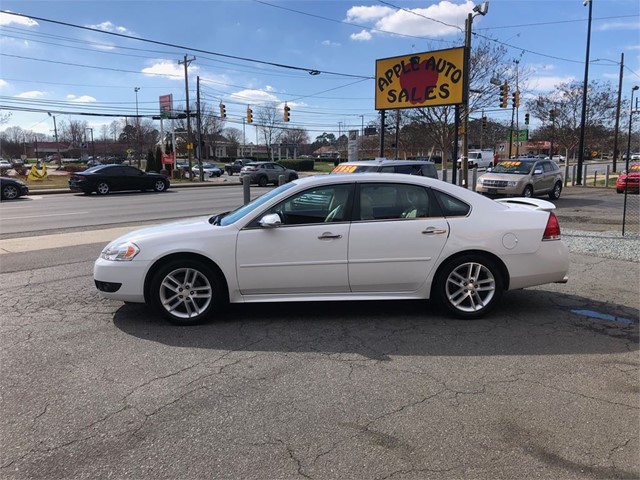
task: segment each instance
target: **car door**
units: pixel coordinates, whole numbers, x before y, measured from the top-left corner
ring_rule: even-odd
[[[146,176],[144,172],[134,167],[130,166],[121,166],[122,172],[122,176],[120,181],[122,185],[122,190],[139,190],[145,188],[151,188],[152,186],[149,181],[150,179]]]
[[[349,283],[352,292],[382,292],[415,291],[425,282],[442,250],[448,238],[449,228],[447,221],[439,212],[437,205],[427,189],[421,186],[397,183],[364,183],[359,185],[356,195],[356,207],[349,237],[348,255],[349,265]]]
[[[537,175],[533,174],[534,189],[536,193],[544,193],[550,191],[553,187],[555,176],[552,170],[551,166],[548,161],[538,161],[534,166],[534,171],[542,171],[542,173]]]
[[[349,292],[348,279],[347,252],[353,191],[353,183],[318,187],[299,193],[263,212],[246,227],[239,232],[236,250],[237,276],[240,290],[243,295],[280,294],[341,293]],[[280,226],[266,228],[259,225],[260,219],[266,214],[278,214],[281,220]]]

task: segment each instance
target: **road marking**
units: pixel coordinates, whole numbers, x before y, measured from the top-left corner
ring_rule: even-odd
[[[83,214],[87,214],[90,212],[86,211],[81,211],[83,212],[77,212],[61,213],[57,214],[35,215],[26,216],[12,217],[3,217],[3,220],[8,220],[33,218],[37,218],[57,216],[65,216]]]
[[[105,242],[105,244],[128,232],[141,228],[141,226],[131,226],[106,229],[67,233],[17,238],[0,240],[0,255],[12,253],[21,253],[53,248],[57,248]]]

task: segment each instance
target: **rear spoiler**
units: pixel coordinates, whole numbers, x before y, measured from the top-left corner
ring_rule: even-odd
[[[496,201],[501,203],[512,204],[521,206],[535,210],[550,211],[554,210],[556,208],[554,204],[550,202],[543,200],[534,198],[518,197],[512,198],[505,198],[497,199]]]

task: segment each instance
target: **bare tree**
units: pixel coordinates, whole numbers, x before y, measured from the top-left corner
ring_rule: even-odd
[[[278,142],[282,134],[283,122],[274,106],[267,106],[259,109],[256,116],[257,118],[257,127],[266,145],[269,157],[273,156],[271,147],[274,143]]]
[[[299,128],[294,128],[290,129],[283,129],[280,141],[283,143],[300,145],[309,143],[309,135],[307,131],[303,129]]]
[[[567,158],[577,155],[579,140],[583,90],[581,82],[560,83],[550,94],[540,96],[527,102],[527,107],[533,116],[543,122],[543,128],[548,126],[547,133],[554,138],[554,144],[564,149]],[[588,86],[588,98],[586,123],[587,141],[586,149],[590,152],[607,148],[607,139],[611,141],[611,133],[605,134],[607,130],[611,130],[614,122],[617,99],[617,93],[609,82],[591,81]],[[551,122],[550,115],[552,109],[555,113],[555,121]]]
[[[205,146],[203,151],[205,159],[209,157],[209,148],[211,151],[214,158],[217,158],[217,144],[219,141],[225,126],[225,121],[218,115],[214,112],[213,108],[206,104],[201,104],[201,139]]]

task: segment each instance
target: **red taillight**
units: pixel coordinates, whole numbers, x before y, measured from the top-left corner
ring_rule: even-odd
[[[550,212],[546,227],[543,236],[543,240],[555,240],[560,239],[561,235],[559,222],[557,218],[553,212]]]

